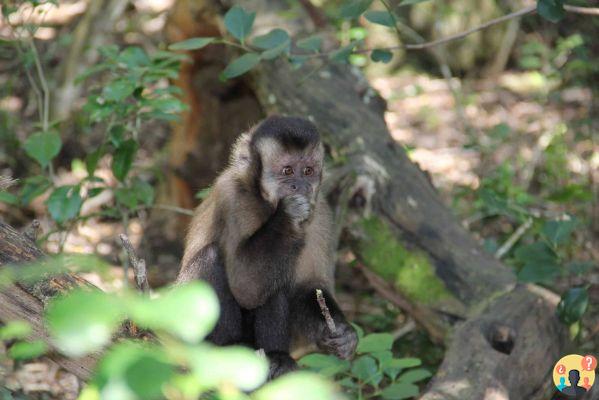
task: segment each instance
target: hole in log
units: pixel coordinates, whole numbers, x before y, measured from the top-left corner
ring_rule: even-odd
[[[504,324],[499,323],[495,323],[490,326],[485,336],[490,345],[497,351],[508,355],[512,352],[515,342],[516,337],[516,333],[514,329]]]
[[[360,188],[354,193],[349,202],[349,207],[353,209],[360,209],[365,207],[367,201],[364,192],[362,188]]]

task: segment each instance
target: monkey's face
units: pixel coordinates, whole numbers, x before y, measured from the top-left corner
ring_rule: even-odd
[[[301,150],[286,150],[280,145],[273,141],[267,141],[259,146],[261,155],[262,166],[261,187],[262,193],[265,199],[275,206],[278,204],[279,200],[292,195],[303,195],[313,207],[316,202],[322,176],[323,154],[322,145],[319,143]]]

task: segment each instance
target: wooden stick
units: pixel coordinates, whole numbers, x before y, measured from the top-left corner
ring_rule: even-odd
[[[135,279],[136,284],[138,289],[143,293],[149,293],[150,287],[147,278],[146,261],[143,259],[138,258],[129,239],[126,234],[120,234],[119,236],[123,246],[129,258],[130,263],[133,267]]]
[[[316,289],[316,295],[317,301],[321,310],[321,312],[325,319],[328,328],[331,334],[336,334],[336,326],[334,321],[331,315],[322,291],[321,289]]]
[[[16,185],[17,180],[13,179],[9,176],[0,176],[0,190],[5,190],[14,185],[15,183]]]

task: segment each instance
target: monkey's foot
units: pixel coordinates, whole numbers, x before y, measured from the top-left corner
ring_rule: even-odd
[[[294,371],[298,369],[298,367],[295,361],[288,353],[282,352],[268,352],[267,355],[270,364],[269,371],[268,380],[272,380],[286,373]]]
[[[350,359],[354,353],[358,343],[358,337],[353,327],[346,323],[338,323],[335,334],[331,334],[327,329],[325,333],[318,343],[319,347],[329,353],[333,354],[342,359]]]

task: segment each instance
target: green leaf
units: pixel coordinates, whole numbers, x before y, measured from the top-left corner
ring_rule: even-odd
[[[386,333],[375,333],[367,335],[360,340],[356,350],[358,354],[359,353],[369,353],[390,350],[393,344],[393,335]]]
[[[367,20],[375,24],[382,25],[388,27],[395,27],[395,20],[394,16],[387,11],[372,10],[365,13],[364,16]]]
[[[410,383],[405,383],[399,382],[391,385],[382,390],[381,395],[383,399],[388,400],[398,400],[411,398],[417,396],[419,393],[419,389],[417,386]]]
[[[360,42],[361,41],[354,41],[347,45],[343,47],[342,47],[329,55],[329,59],[336,62],[347,62],[354,49]]]
[[[412,5],[424,2],[429,0],[404,0],[399,4],[400,8],[401,6],[405,6]]]
[[[47,177],[39,175],[25,179],[24,185],[19,194],[19,196],[23,205],[26,206],[35,198],[44,193],[51,185]]]
[[[116,148],[117,148],[125,141],[125,137],[126,129],[124,125],[120,124],[115,124],[117,125],[112,126],[109,131],[109,139],[111,144]]]
[[[364,330],[358,325],[354,323],[351,323],[351,324],[355,330],[359,339],[361,340],[364,336]]]
[[[32,135],[27,139],[24,145],[25,152],[34,159],[44,168],[49,164],[51,160],[59,154],[62,144],[59,134],[54,131],[49,131],[45,132],[39,132]]]
[[[401,358],[399,359],[392,359],[388,361],[381,365],[385,374],[393,380],[395,380],[397,376],[403,369],[416,367],[421,365],[421,361],[416,358]]]
[[[121,102],[129,96],[132,95],[136,88],[136,83],[128,79],[124,78],[110,82],[107,86],[105,86],[102,92],[102,97],[107,101],[117,102]]]
[[[130,69],[138,67],[142,67],[150,65],[151,60],[143,49],[137,46],[131,46],[126,48],[119,54],[117,58],[117,62],[124,64]]]
[[[587,290],[584,288],[570,288],[567,292],[563,294],[557,308],[557,314],[560,320],[564,323],[570,325],[580,320],[584,314],[588,306],[588,302],[589,298]]]
[[[306,372],[294,372],[283,376],[275,381],[270,382],[252,395],[252,398],[258,400],[277,400],[281,399],[290,400],[328,400],[340,398],[340,395],[336,393],[333,384],[317,375]]]
[[[571,274],[578,275],[583,275],[587,273],[596,266],[595,265],[594,263],[590,261],[571,261],[566,264],[566,268]]]
[[[214,42],[216,38],[212,37],[195,37],[197,38],[192,38],[169,45],[168,48],[170,50],[197,50],[202,48]]]
[[[40,340],[35,340],[30,342],[18,342],[12,345],[9,349],[8,354],[12,359],[19,360],[24,360],[29,359],[36,358],[44,354],[48,349],[48,347],[44,341]]]
[[[124,341],[112,347],[103,358],[98,365],[94,379],[102,394],[102,398],[109,399],[156,399],[163,398],[163,387],[171,378],[175,372],[174,366],[168,362],[167,358],[161,348],[153,344],[129,341]]]
[[[198,281],[186,285],[182,285],[161,291],[157,299],[139,298],[132,300],[130,311],[132,319],[140,325],[151,329],[166,331],[190,343],[196,343],[203,339],[213,328],[218,318],[219,308],[218,300],[213,290],[207,283]]]
[[[132,139],[128,139],[122,143],[117,148],[113,157],[112,164],[112,171],[115,177],[120,181],[124,181],[129,172],[136,154],[138,146],[136,141]]]
[[[522,263],[530,262],[547,263],[547,264],[556,263],[557,257],[551,248],[548,247],[545,243],[541,242],[533,242],[535,243],[519,246],[514,255],[516,260]]]
[[[148,183],[139,179],[134,179],[132,187],[132,191],[134,192],[137,199],[139,201],[147,206],[149,206],[153,203],[154,199],[154,188]]]
[[[48,326],[54,342],[63,353],[71,357],[79,357],[91,352],[100,350],[106,344],[110,342],[112,334],[116,329],[124,316],[122,304],[116,296],[96,290],[81,289],[71,291],[66,295],[51,301],[46,316]]]
[[[268,364],[266,360],[258,357],[254,351],[240,346],[220,347],[216,347],[200,346],[202,347],[189,348],[186,353],[190,367],[196,377],[205,385],[209,387],[221,387],[228,384],[245,391],[250,391],[255,389],[265,382],[268,374]]]
[[[318,52],[320,51],[322,45],[322,41],[323,41],[321,37],[316,35],[313,35],[306,38],[300,40],[296,43],[299,48],[317,53]]]
[[[0,340],[5,340],[23,339],[29,335],[32,330],[30,324],[24,321],[16,320],[18,321],[10,321],[4,326],[0,327]]]
[[[130,188],[122,187],[114,190],[115,197],[118,204],[123,206],[130,210],[136,209],[138,205],[138,198],[135,192]]]
[[[97,167],[98,163],[100,159],[104,154],[105,150],[104,151],[104,146],[102,146],[94,151],[87,154],[85,160],[85,164],[86,170],[89,176],[93,176]]]
[[[302,357],[299,361],[299,365],[309,368],[324,376],[332,377],[340,373],[348,371],[350,367],[349,361],[340,359],[335,356],[315,353]]]
[[[560,271],[556,254],[544,242],[537,242],[527,245],[521,246],[516,250],[514,254],[517,261],[524,265],[518,274],[518,279],[522,282],[530,282],[549,283],[559,275]]]
[[[248,12],[240,6],[234,6],[225,14],[224,21],[226,29],[237,39],[243,43],[244,40],[251,31],[254,21],[256,13],[254,12]]]
[[[566,220],[556,220],[546,221],[543,226],[542,231],[544,237],[555,247],[559,245],[565,244],[570,238],[572,233],[578,224],[576,219],[571,218]]]
[[[524,266],[518,273],[518,279],[520,282],[533,283],[551,283],[558,276],[560,272],[558,264],[548,264],[533,262],[527,262]]]
[[[404,373],[400,376],[399,381],[405,383],[415,383],[431,377],[432,375],[428,370],[420,368],[422,369],[416,369],[408,371]]]
[[[392,60],[393,54],[391,51],[379,49],[376,49],[372,51],[371,56],[371,60],[375,62],[389,63]]]
[[[378,372],[378,368],[376,362],[372,357],[368,356],[362,356],[354,360],[351,371],[353,375],[363,382],[367,382],[375,377]]]
[[[19,201],[19,200],[18,196],[17,196],[5,191],[0,191],[0,202],[3,203],[15,206],[16,205],[18,205]]]
[[[276,28],[265,34],[252,39],[252,44],[256,47],[263,50],[271,49],[281,45],[282,44],[290,42],[290,36],[285,30]]]
[[[270,60],[275,58],[282,54],[287,54],[289,53],[290,45],[290,41],[287,42],[283,43],[282,43],[275,47],[271,49],[265,51],[261,53],[260,58],[266,60]]]
[[[342,6],[339,11],[339,16],[344,19],[354,19],[358,17],[364,13],[371,5],[373,0],[354,0]]]
[[[256,66],[260,61],[260,57],[255,53],[247,53],[229,63],[225,69],[221,74],[221,79],[225,80],[239,76],[247,72]]]
[[[83,200],[80,195],[78,186],[62,186],[55,189],[46,201],[46,204],[51,215],[54,220],[59,223],[63,223],[76,217],[79,213]]]
[[[537,13],[547,20],[551,22],[556,23],[560,21],[565,15],[565,11],[563,5],[563,0],[537,0]]]

